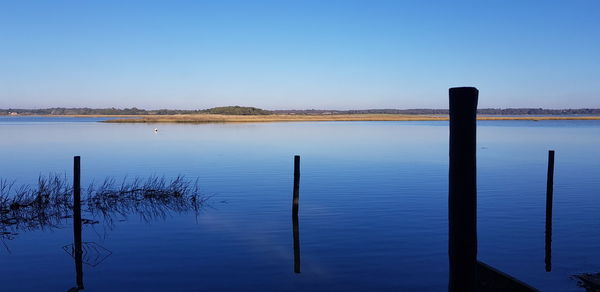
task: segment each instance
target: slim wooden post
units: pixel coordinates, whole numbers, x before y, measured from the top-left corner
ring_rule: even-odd
[[[74,252],[73,254],[75,259],[76,273],[76,281],[78,289],[84,289],[83,278],[83,266],[82,259],[83,255],[82,242],[82,231],[81,208],[81,200],[80,193],[81,189],[80,178],[80,156],[74,156],[73,187],[73,222],[74,244]]]
[[[546,204],[546,211],[545,234],[545,270],[550,273],[551,270],[551,258],[552,230],[552,226],[553,194],[553,185],[554,163],[554,150],[550,150],[548,153],[548,160],[547,181]]]
[[[293,198],[292,214],[293,232],[293,237],[294,259],[294,273],[300,273],[301,269],[300,260],[300,253],[299,230],[299,221],[298,217],[299,199],[299,190],[300,168],[300,156],[296,155],[294,158],[294,175]]]
[[[478,99],[478,90],[473,87],[449,88],[450,128],[449,155],[449,266],[450,273],[449,282],[449,291],[458,292],[476,291],[477,278],[476,273],[477,242],[476,223],[476,203],[477,199],[476,180],[476,115]]]
[[[294,159],[294,175],[293,196],[292,216],[298,216],[299,191],[300,169],[300,156],[295,154]]]

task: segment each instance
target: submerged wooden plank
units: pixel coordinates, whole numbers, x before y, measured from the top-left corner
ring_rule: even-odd
[[[522,292],[533,292],[538,290],[523,282],[486,264],[477,260],[478,286],[478,291],[485,292],[507,291]]]

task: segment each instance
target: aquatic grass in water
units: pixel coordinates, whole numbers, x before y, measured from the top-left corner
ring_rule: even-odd
[[[5,179],[0,181],[0,234],[3,238],[12,239],[17,233],[17,231],[29,231],[33,230],[58,227],[64,218],[69,218],[72,206],[72,188],[67,183],[66,177],[61,177],[57,175],[50,175],[46,177],[39,176],[37,186],[33,187],[27,185],[15,187],[14,183],[9,182]]]
[[[131,181],[124,179],[121,184],[117,184],[114,179],[107,179],[97,187],[92,183],[87,189],[87,196],[82,202],[82,208],[93,216],[101,216],[107,223],[111,223],[115,215],[126,217],[130,214],[138,214],[142,220],[147,221],[166,218],[170,212],[181,213],[191,211],[198,213],[209,197],[200,196],[198,181],[191,182],[181,175],[170,180],[160,177],[151,177],[145,180],[136,178]]]
[[[129,215],[137,214],[143,221],[148,222],[157,219],[165,219],[170,212],[181,213],[192,211],[198,213],[209,197],[200,195],[198,180],[191,181],[182,176],[178,176],[170,180],[163,177],[151,177],[147,179],[135,178],[131,180],[125,178],[118,184],[114,178],[107,178],[100,184],[90,184],[84,191],[81,203],[83,211],[92,218],[99,218],[112,227],[115,217],[125,218]],[[60,228],[66,219],[72,218],[73,202],[73,189],[66,176],[55,175],[39,176],[37,186],[17,186],[5,179],[0,180],[0,239],[14,239],[18,232],[40,230],[51,228]],[[82,224],[95,224],[100,222],[95,220],[82,218]]]

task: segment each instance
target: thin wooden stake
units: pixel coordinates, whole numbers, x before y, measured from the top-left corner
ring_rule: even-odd
[[[294,259],[294,273],[300,273],[301,268],[300,261],[300,252],[299,229],[299,221],[298,217],[299,201],[299,190],[300,168],[300,156],[296,155],[294,158],[294,175],[293,198],[292,214],[293,232],[293,237]]]

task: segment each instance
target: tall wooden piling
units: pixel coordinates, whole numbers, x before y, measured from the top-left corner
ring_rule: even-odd
[[[449,291],[463,292],[476,291],[477,275],[477,264],[476,259],[477,255],[476,210],[477,193],[476,186],[476,115],[478,99],[478,90],[473,87],[450,88],[449,95],[450,130],[449,151],[449,207],[448,211],[449,217]]]
[[[296,155],[294,158],[294,174],[293,197],[292,215],[293,231],[293,237],[294,259],[294,273],[300,273],[301,268],[300,261],[300,252],[299,229],[299,221],[298,217],[299,201],[299,190],[300,168],[300,156]]]
[[[78,289],[84,289],[83,278],[83,260],[82,237],[81,203],[81,197],[80,193],[81,189],[80,176],[80,156],[74,156],[73,181],[73,218],[74,248],[73,255],[75,259],[76,273],[76,281]]]
[[[550,272],[552,263],[551,262],[552,227],[553,195],[553,186],[554,164],[554,150],[549,150],[548,155],[547,185],[546,196],[546,210],[545,233],[545,268],[546,272]]]

